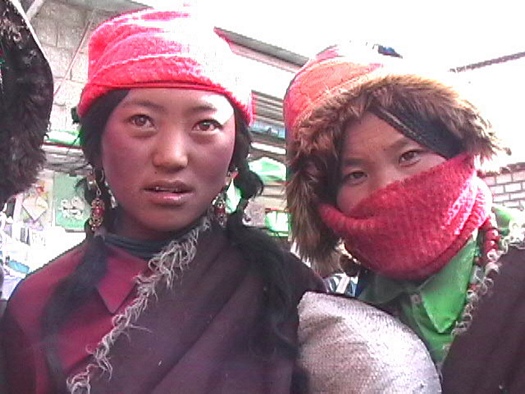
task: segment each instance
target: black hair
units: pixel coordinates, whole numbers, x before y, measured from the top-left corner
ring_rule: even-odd
[[[93,234],[87,221],[85,226],[86,236],[84,243],[84,254],[80,263],[72,274],[62,280],[53,293],[45,308],[42,321],[42,330],[46,355],[46,361],[52,378],[53,390],[56,394],[68,393],[66,378],[58,353],[57,339],[60,328],[65,324],[72,313],[88,300],[107,271],[107,250],[103,238]],[[96,168],[95,164],[99,158],[103,131],[110,115],[114,109],[124,98],[129,91],[123,90],[115,90],[104,96],[95,102],[88,113],[80,122],[79,140],[85,157],[88,163],[94,167],[94,174],[106,207],[111,207],[111,194],[103,181],[101,171]],[[84,180],[78,185],[84,187],[84,196],[89,205],[95,199],[95,193],[86,185],[88,181]],[[104,213],[104,225],[111,228],[114,215],[113,209],[106,209]]]
[[[295,340],[282,333],[282,324],[288,317],[295,307],[293,294],[295,290],[289,277],[284,251],[278,243],[260,229],[250,228],[243,224],[243,210],[239,209],[229,216],[226,227],[226,231],[231,243],[237,246],[247,260],[259,272],[265,284],[266,320],[271,328],[270,338],[264,338],[272,349],[280,352],[286,357],[295,360],[298,352]],[[67,392],[66,377],[60,362],[56,341],[60,328],[66,323],[72,312],[87,301],[106,272],[107,256],[106,247],[102,237],[94,234],[86,224],[87,235],[84,245],[84,256],[74,272],[61,282],[51,297],[46,307],[42,322],[43,336],[45,340],[46,360],[55,386],[53,392],[61,394]],[[115,90],[97,100],[81,120],[80,141],[86,159],[92,166],[99,161],[102,134],[109,115],[126,95],[128,90]],[[236,130],[235,144],[230,169],[238,172],[233,184],[240,190],[241,198],[240,206],[244,206],[246,201],[262,193],[263,183],[258,175],[250,170],[247,160],[251,142],[251,138],[248,125],[238,111],[235,112]],[[99,185],[106,207],[110,207],[110,192],[102,181]],[[111,228],[114,216],[113,209],[106,209],[104,216],[105,226]],[[85,186],[85,196],[90,204],[95,196]],[[297,368],[297,380],[304,379],[302,372]],[[96,170],[95,175],[100,182],[101,175]]]
[[[45,160],[45,154],[42,147],[48,129],[48,125],[53,99],[53,78],[46,59],[40,53],[29,30],[19,23],[19,17],[15,15],[16,11],[2,2],[0,9],[0,162],[0,207],[2,207],[9,197],[25,190],[35,182],[39,172],[43,167]]]

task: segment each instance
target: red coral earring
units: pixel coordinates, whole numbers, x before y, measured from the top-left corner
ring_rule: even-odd
[[[105,209],[105,204],[101,197],[101,191],[97,181],[96,170],[94,170],[89,173],[87,177],[88,186],[89,190],[95,191],[95,197],[91,203],[91,211],[89,220],[89,224],[91,229],[94,233],[102,226],[104,217]],[[100,182],[103,182],[104,176],[103,170],[99,170],[101,171]]]

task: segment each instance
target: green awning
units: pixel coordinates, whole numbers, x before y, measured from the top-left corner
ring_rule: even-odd
[[[274,159],[267,157],[262,157],[258,159],[250,162],[249,165],[250,169],[259,175],[265,184],[277,182],[284,182],[286,179],[286,168],[285,164]]]
[[[258,174],[265,184],[280,182],[284,182],[286,178],[286,168],[284,164],[278,161],[268,157],[262,157],[262,158],[252,161],[249,164],[250,169]],[[273,210],[265,214],[265,225],[272,235],[282,237],[286,237],[288,234],[289,223],[288,225],[289,214],[283,211]],[[227,192],[227,208],[229,212],[233,211],[236,207],[240,199],[240,192],[234,187],[233,182]]]
[[[289,214],[285,212],[281,211],[271,211],[265,214],[265,224],[268,229],[275,235],[281,237],[287,237],[289,229]]]
[[[47,143],[62,145],[80,147],[78,136],[78,130],[58,130],[54,129],[49,132],[45,141]]]

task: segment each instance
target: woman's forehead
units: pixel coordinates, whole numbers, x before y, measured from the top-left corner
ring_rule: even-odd
[[[122,101],[126,103],[144,100],[172,103],[174,98],[178,102],[184,102],[191,103],[198,107],[217,109],[233,108],[228,99],[222,94],[211,91],[198,89],[177,87],[147,88],[136,88],[130,89],[129,93]]]
[[[392,126],[375,115],[371,113],[365,113],[363,117],[355,121],[348,124],[344,132],[344,145],[346,150],[357,151],[370,146],[379,147],[384,146],[399,145],[413,141],[401,133]]]
[[[132,90],[116,108],[122,110],[136,111],[147,110],[162,115],[183,116],[187,117],[200,116],[211,116],[220,123],[224,123],[231,119],[234,115],[234,109],[229,100],[223,95],[218,93],[194,89],[170,88],[138,88]]]

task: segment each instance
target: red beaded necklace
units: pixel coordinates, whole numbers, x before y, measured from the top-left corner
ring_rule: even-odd
[[[499,249],[499,243],[501,239],[500,233],[495,223],[495,219],[491,214],[480,227],[480,245],[481,253],[476,257],[475,264],[481,267],[485,267],[489,260],[490,251]]]

